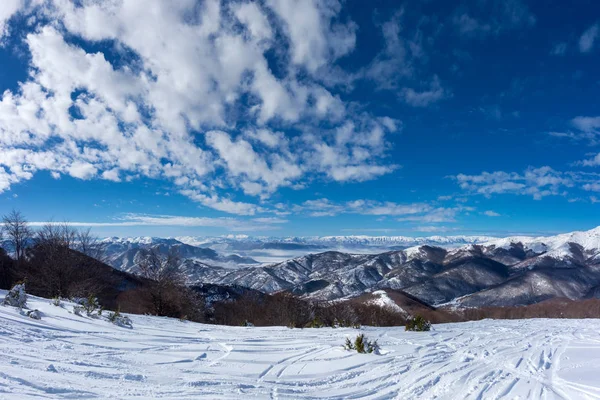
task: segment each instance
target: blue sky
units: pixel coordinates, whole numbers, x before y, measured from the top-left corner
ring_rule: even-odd
[[[0,213],[19,208],[34,224],[54,219],[92,227],[98,235],[330,235],[539,234],[588,229],[600,225],[600,73],[600,4],[594,1],[554,2],[482,0],[446,2],[264,0],[260,1],[125,1],[4,0],[0,7]]]

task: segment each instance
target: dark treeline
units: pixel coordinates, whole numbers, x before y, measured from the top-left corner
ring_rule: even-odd
[[[193,321],[229,325],[283,326],[296,327],[349,326],[369,325],[374,326],[403,326],[409,316],[392,309],[369,303],[368,299],[359,298],[346,301],[318,302],[301,299],[287,292],[269,295],[248,289],[237,289],[241,294],[214,302],[205,302],[205,298],[213,297],[201,287],[187,287],[181,268],[181,261],[176,253],[162,254],[152,249],[146,250],[139,262],[136,275],[118,271],[106,264],[104,244],[91,234],[90,230],[78,230],[65,223],[49,223],[34,231],[20,212],[14,211],[2,218],[0,257],[0,288],[8,289],[18,282],[25,282],[28,293],[45,298],[80,298],[97,297],[101,305],[107,309],[139,314],[148,314],[188,319]],[[419,314],[433,323],[455,322],[488,318],[505,319],[539,318],[600,318],[600,299],[577,301],[556,299],[522,307],[491,307],[471,309],[433,308],[404,293],[392,295],[407,302],[411,315]]]
[[[204,309],[202,299],[186,286],[184,278],[179,268],[179,260],[175,254],[163,256],[154,251],[148,251],[140,262],[138,274],[134,275],[116,270],[103,262],[105,258],[105,245],[91,234],[91,230],[78,230],[66,223],[48,223],[36,230],[32,229],[23,215],[17,211],[13,211],[2,218],[2,248],[0,248],[0,288],[8,289],[18,282],[26,282],[27,293],[46,298],[80,298],[97,297],[101,305],[106,309],[134,313],[186,318],[200,321],[204,320]]]
[[[270,296],[245,296],[231,302],[216,304],[213,311],[207,314],[207,321],[225,325],[243,325],[247,322],[257,326],[269,326],[276,325],[294,327],[355,326],[365,325],[374,326],[404,326],[409,316],[398,312],[392,309],[354,300],[333,302],[311,302],[300,299],[288,293],[280,293]],[[564,318],[600,318],[600,299],[591,299],[574,301],[567,299],[553,299],[530,305],[513,307],[453,308],[421,308],[414,315],[420,315],[435,324],[490,319]]]

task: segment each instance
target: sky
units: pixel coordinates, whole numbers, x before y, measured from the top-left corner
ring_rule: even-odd
[[[353,235],[479,235],[546,234],[595,228],[600,222],[600,5],[597,1],[445,0],[409,1],[268,0],[260,1],[177,0],[2,0],[0,6],[0,214],[19,209],[34,226],[49,221],[68,221],[76,226],[89,226],[100,236],[157,236],[246,234],[256,236]]]

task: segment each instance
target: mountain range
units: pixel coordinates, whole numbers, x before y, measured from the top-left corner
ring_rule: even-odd
[[[151,238],[105,238],[111,266],[134,273],[136,263],[146,249],[154,247],[163,252],[175,247],[181,252],[184,270],[191,284],[210,284],[245,287],[267,293],[287,291],[306,298],[326,300],[354,297],[381,289],[400,290],[430,305],[452,304],[469,307],[526,305],[553,298],[562,297],[577,299],[600,297],[600,227],[584,232],[576,232],[546,237],[518,237],[498,238],[464,236],[421,238],[355,236],[281,239],[238,237],[210,238]],[[225,255],[214,249],[253,248],[260,245],[267,249],[278,245],[309,246],[301,250],[311,253],[280,262],[260,265],[253,258],[232,254]],[[330,243],[341,244],[358,243],[361,249],[380,248],[382,243],[390,247],[418,243],[414,246],[394,249],[375,254],[359,254],[331,250],[315,253],[311,250],[331,247]]]

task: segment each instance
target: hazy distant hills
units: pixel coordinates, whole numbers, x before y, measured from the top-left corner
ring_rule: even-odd
[[[172,238],[138,237],[120,238],[116,237],[103,239],[111,247],[110,254],[122,252],[126,249],[147,248],[158,244],[167,246],[183,244],[204,249],[211,249],[223,255],[237,255],[250,258],[263,263],[275,263],[312,253],[324,252],[331,250],[350,253],[374,254],[394,250],[400,250],[421,245],[429,245],[445,247],[454,247],[467,244],[480,243],[494,239],[487,236],[442,236],[420,237],[390,236],[330,236],[290,237],[251,237],[244,235],[229,235],[216,237],[204,237],[184,236]],[[244,264],[246,261],[230,263],[220,260],[218,265]],[[215,256],[206,257],[202,256],[196,258],[204,261],[215,260]]]
[[[548,237],[516,237],[497,239],[482,237],[387,238],[354,236],[315,238],[288,238],[284,239],[235,237],[198,239],[185,238],[169,239],[145,238],[122,239],[108,238],[112,266],[131,271],[142,249],[156,246],[164,251],[172,246],[180,249],[185,259],[184,267],[191,283],[235,285],[269,293],[285,290],[303,297],[326,300],[357,296],[379,289],[389,288],[403,291],[426,303],[434,305],[449,303],[468,306],[507,306],[521,304],[529,304],[556,297],[579,299],[600,296],[600,227],[586,232],[576,232]],[[363,249],[380,248],[382,242],[389,246],[400,246],[416,242],[416,246],[374,254],[355,254],[339,251],[326,251],[314,254],[307,254],[277,263],[258,266],[251,257],[221,253],[234,248],[270,248],[278,246],[314,246],[301,249],[308,252],[314,248],[331,248],[330,242],[347,246],[354,244]],[[463,244],[470,240],[472,244]]]

